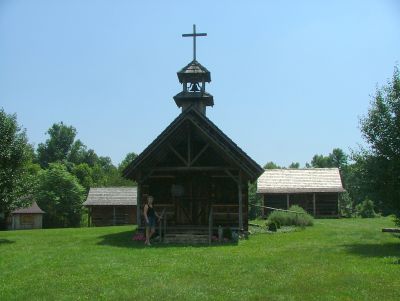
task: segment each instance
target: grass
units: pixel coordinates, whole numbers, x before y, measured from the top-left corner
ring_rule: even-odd
[[[304,230],[278,234],[256,234],[236,245],[206,246],[168,246],[160,245],[149,248],[131,241],[133,227],[120,227],[40,230],[0,232],[0,300],[241,300],[399,300],[400,288],[400,239],[389,234],[380,232],[382,227],[389,227],[394,224],[387,218],[367,219],[315,220],[315,225]]]

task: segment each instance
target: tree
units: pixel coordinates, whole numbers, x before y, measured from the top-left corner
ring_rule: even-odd
[[[28,206],[32,201],[31,196],[35,183],[33,175],[37,169],[32,163],[33,152],[32,147],[28,143],[25,131],[18,125],[16,115],[8,115],[1,107],[0,112],[0,201],[0,228],[4,228],[8,215],[17,208]]]
[[[249,202],[248,211],[249,219],[253,219],[262,216],[262,211],[261,207],[257,207],[261,205],[263,205],[263,198],[261,195],[257,195],[256,190],[257,192],[257,183],[256,181],[254,182],[249,182],[248,190],[248,194]],[[252,205],[256,205],[256,206],[252,206]]]
[[[85,192],[84,188],[79,184],[78,179],[67,171],[65,166],[59,163],[50,163],[48,169],[42,171],[39,176],[39,182],[36,194],[36,199],[38,204],[46,213],[43,222],[45,227],[76,227],[80,225],[82,210],[82,203],[84,198]]]
[[[329,155],[329,160],[331,167],[336,167],[340,169],[344,168],[348,163],[348,157],[344,152],[343,150],[339,148],[335,148]]]
[[[67,159],[70,152],[72,148],[76,134],[76,129],[73,127],[64,125],[62,121],[61,123],[52,124],[54,125],[46,132],[50,137],[44,144],[40,143],[37,150],[39,163],[43,168],[47,167],[49,163],[56,162],[61,162]]]
[[[369,146],[369,149],[362,149],[354,154],[353,159],[359,167],[360,171],[360,176],[368,193],[368,197],[376,204],[382,204],[384,210],[389,210],[397,216],[397,223],[400,224],[400,75],[398,67],[395,67],[393,76],[384,87],[378,88],[371,102],[371,106],[368,111],[367,115],[360,119],[360,126],[362,134]]]
[[[118,168],[120,172],[124,172],[123,171],[138,155],[135,153],[133,152],[129,152],[131,153],[128,153],[119,165]]]
[[[331,161],[329,157],[330,156],[316,155],[318,154],[314,155],[311,161],[311,167],[316,168],[327,168],[332,167]],[[308,164],[307,166],[309,166]]]
[[[92,171],[91,167],[86,163],[80,163],[82,164],[75,165],[72,170],[72,174],[75,175],[79,182],[88,192],[91,186],[93,186],[94,182],[93,183]]]
[[[269,162],[267,162],[264,166],[263,168],[266,169],[277,169],[282,168],[273,162],[271,161]]]
[[[289,166],[288,168],[295,169],[299,169],[300,167],[300,163],[298,162],[292,162]]]
[[[334,148],[331,153],[327,156],[321,155],[317,155],[319,154],[314,155],[311,161],[311,164],[306,163],[306,167],[311,168],[309,167],[318,168],[329,168],[336,167],[340,169],[348,165],[348,157],[342,149],[338,148]]]

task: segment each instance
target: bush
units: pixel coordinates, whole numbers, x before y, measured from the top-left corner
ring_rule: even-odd
[[[349,218],[354,216],[354,210],[353,201],[348,192],[346,191],[340,195],[339,203],[340,205],[340,215],[343,217],[347,217]]]
[[[268,230],[273,232],[277,232],[277,230],[278,228],[276,223],[274,222],[270,222],[268,225]]]
[[[301,206],[294,205],[289,208],[290,211],[294,211],[299,213],[280,211],[277,210],[272,212],[268,217],[268,221],[271,223],[279,224],[279,226],[298,226],[303,227],[308,226],[312,226],[314,220],[312,216],[307,213]]]
[[[373,201],[367,198],[364,201],[356,206],[356,210],[357,216],[361,216],[363,218],[373,218],[377,216],[377,215],[374,209],[374,205]]]

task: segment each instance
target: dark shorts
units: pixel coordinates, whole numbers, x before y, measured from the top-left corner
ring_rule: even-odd
[[[146,222],[146,227],[151,228],[155,228],[156,224],[156,219],[153,217],[148,217],[148,222]]]

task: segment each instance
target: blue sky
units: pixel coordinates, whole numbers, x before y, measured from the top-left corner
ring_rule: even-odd
[[[175,73],[192,59],[192,41],[180,35],[192,31],[192,24],[197,24],[198,31],[207,32],[208,36],[198,40],[198,60],[211,71],[212,81],[207,90],[214,95],[215,106],[207,110],[207,116],[261,165],[271,160],[285,166],[296,160],[303,165],[316,153],[327,154],[336,146],[348,151],[363,142],[358,126],[358,117],[366,113],[377,85],[382,86],[392,74],[394,65],[400,61],[400,1],[143,1],[56,1],[0,0],[0,105],[9,113],[17,113],[19,123],[26,128],[30,142],[36,145],[46,139],[45,131],[55,122],[62,121],[77,128],[78,138],[100,155],[111,157],[114,163],[119,163],[128,152],[141,152],[180,112],[171,98],[181,90]]]

